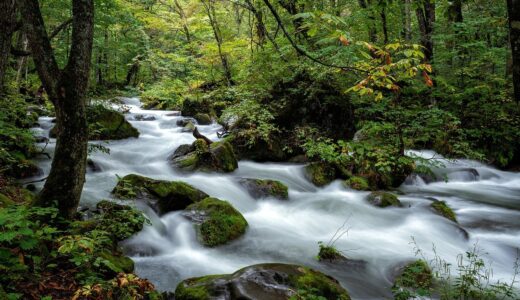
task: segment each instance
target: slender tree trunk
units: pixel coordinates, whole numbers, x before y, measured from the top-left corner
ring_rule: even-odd
[[[402,39],[403,37],[406,42],[411,42],[412,38],[412,30],[411,26],[412,22],[411,17],[411,0],[402,0],[401,4],[400,2],[402,17],[402,22],[403,26],[402,33]]]
[[[25,72],[27,64],[28,56],[22,56],[18,58],[17,67],[17,73],[16,78],[17,86],[20,87],[22,82],[22,78],[26,80],[25,74],[26,76]],[[27,52],[28,48],[28,42],[27,37],[26,30],[27,29],[23,28],[19,31],[19,36],[17,44],[17,49],[21,49],[22,51]]]
[[[234,82],[232,78],[232,75],[228,60],[227,55],[223,53],[222,46],[223,41],[221,32],[217,21],[215,9],[213,0],[203,0],[202,2],[206,10],[209,20],[210,24],[212,28],[217,45],[219,55],[224,72],[225,78],[229,86],[230,85],[234,85]]]
[[[509,21],[510,33],[509,37],[510,39],[512,58],[512,69],[513,79],[514,93],[514,97],[517,103],[520,103],[520,0],[507,0]]]
[[[188,24],[187,18],[185,13],[184,10],[180,4],[178,0],[174,0],[174,4],[177,9],[176,10],[182,21],[183,30],[187,41],[189,43],[191,43],[191,34],[189,29]]]
[[[68,62],[64,69],[60,70],[56,61],[44,23],[39,6],[38,0],[20,0],[20,4],[23,17],[27,22],[29,43],[35,64],[40,78],[55,108],[56,113],[57,141],[50,173],[36,203],[42,206],[57,206],[64,217],[73,218],[78,207],[85,178],[88,136],[88,130],[86,118],[86,96],[88,85],[92,53],[94,18],[94,0],[72,0],[72,7],[73,17],[72,42]]]
[[[17,26],[16,17],[16,0],[0,0],[0,95],[4,93],[5,74],[7,70],[13,34]]]
[[[431,62],[433,58],[434,49],[433,36],[433,32],[435,20],[435,5],[434,0],[417,0],[416,16],[418,21],[421,38],[421,45],[425,48],[423,49],[425,56],[425,61]]]
[[[368,20],[369,18],[368,25],[368,35],[369,41],[374,44],[377,40],[377,31],[375,26],[375,22],[376,18],[374,16],[373,12],[369,11]],[[371,1],[369,0],[358,0],[358,2],[361,8],[365,10],[368,10],[371,3]]]
[[[388,27],[386,9],[386,3],[381,3],[381,11],[380,13],[382,25],[384,41],[384,44],[388,44],[389,40],[388,33]]]

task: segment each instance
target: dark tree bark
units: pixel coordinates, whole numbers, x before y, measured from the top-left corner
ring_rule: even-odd
[[[416,14],[418,22],[420,32],[421,36],[421,45],[424,47],[425,61],[431,62],[433,58],[434,49],[433,36],[434,25],[436,16],[435,13],[435,4],[434,0],[417,0]]]
[[[85,179],[85,172],[87,156],[88,130],[86,118],[86,98],[92,54],[94,14],[94,0],[72,0],[73,19],[72,24],[72,43],[67,64],[62,70],[58,67],[43,20],[39,6],[38,0],[20,0],[19,4],[23,18],[27,22],[29,43],[34,61],[40,78],[50,99],[54,105],[56,113],[57,141],[50,173],[36,203],[42,206],[52,206],[57,205],[63,217],[72,218],[76,213]]]
[[[507,0],[509,21],[510,33],[510,40],[512,56],[512,69],[513,79],[514,93],[514,97],[517,103],[520,103],[520,0]]]
[[[462,0],[454,0],[447,2],[449,3],[448,10],[448,20],[450,23],[453,22],[459,23],[463,22],[462,5]]]
[[[389,40],[388,33],[388,24],[387,20],[386,7],[387,5],[385,1],[380,1],[381,10],[380,14],[381,18],[383,33],[383,40],[384,44],[388,44]]]
[[[261,11],[256,8],[254,4],[250,0],[246,0],[247,8],[248,9],[252,12],[255,17],[256,21],[256,26],[257,34],[259,41],[260,45],[261,43],[262,45],[266,38],[270,41],[278,52],[280,52],[280,51],[279,47],[274,38],[270,35],[264,22],[264,17]]]
[[[16,14],[16,0],[0,0],[0,95],[4,93],[4,87],[5,75],[8,65],[10,51],[11,47],[12,37],[17,27]]]

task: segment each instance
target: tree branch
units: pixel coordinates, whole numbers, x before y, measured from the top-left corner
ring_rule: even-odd
[[[292,47],[296,50],[296,52],[314,62],[327,67],[335,68],[343,70],[360,72],[363,73],[368,73],[367,71],[350,66],[342,66],[328,63],[320,60],[316,58],[310,54],[298,45],[295,42],[287,31],[279,15],[272,5],[268,0],[262,0],[267,6],[273,15],[283,33],[290,43]]]
[[[54,53],[45,26],[40,10],[38,0],[21,0],[19,3],[22,14],[27,21],[27,34],[29,38],[29,45],[41,80],[48,92],[52,91],[57,84],[57,79],[61,73],[55,58]]]

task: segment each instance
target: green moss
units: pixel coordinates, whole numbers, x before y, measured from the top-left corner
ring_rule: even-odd
[[[309,297],[323,297],[326,299],[345,300],[349,300],[351,299],[347,291],[334,279],[314,270],[304,267],[300,267],[298,270],[304,274],[295,278],[291,275],[290,280],[293,281],[293,286],[295,286],[299,296],[303,296],[307,298],[314,299]],[[295,299],[299,299],[302,297],[292,297]]]
[[[368,196],[368,200],[372,205],[384,208],[385,207],[393,206],[396,207],[401,207],[402,205],[398,198],[393,194],[386,192],[373,192]]]
[[[210,145],[210,150],[215,160],[216,165],[214,170],[220,170],[224,172],[232,172],[238,168],[238,163],[231,144],[225,141],[215,142]]]
[[[445,201],[433,201],[435,202],[431,203],[431,207],[440,215],[456,223],[457,223],[457,220],[456,215],[451,208],[447,205]]]
[[[409,299],[412,294],[409,290],[418,290],[425,291],[429,290],[432,286],[433,282],[433,276],[430,268],[426,262],[422,260],[418,260],[405,266],[402,272],[396,279],[392,288],[395,298],[400,300]]]
[[[206,246],[212,247],[225,244],[239,237],[245,233],[248,223],[239,211],[237,211],[230,203],[214,198],[207,198],[189,206],[185,209],[201,215],[204,219],[201,224],[197,225],[197,233],[202,244]]]
[[[212,119],[211,118],[208,114],[198,113],[194,116],[194,117],[198,124],[201,125],[209,125],[212,123]]]
[[[335,171],[334,167],[333,167],[328,164],[320,162],[321,163],[312,163],[305,167],[307,178],[317,186],[324,186],[332,182],[336,177]]]
[[[255,198],[259,198],[272,197],[282,199],[288,199],[288,187],[279,181],[274,180],[270,180],[252,179],[244,178],[239,181],[240,184],[245,187],[250,195]]]
[[[117,197],[123,199],[143,198],[147,199],[150,198],[158,200],[156,204],[160,213],[166,213],[172,211],[184,209],[189,205],[208,197],[207,194],[186,183],[177,181],[170,181],[156,180],[138,175],[130,174],[120,179],[117,185],[113,190],[113,194]]]
[[[111,252],[107,250],[104,250],[99,253],[99,257],[100,257],[108,261],[110,265],[110,269],[114,274],[112,275],[116,275],[116,274],[121,272],[126,273],[132,273],[134,270],[134,262],[128,257],[121,255],[115,255],[111,253]]]
[[[355,190],[364,191],[370,190],[370,188],[368,180],[366,178],[358,176],[354,176],[345,181],[345,185]]]
[[[209,289],[212,280],[216,279],[220,279],[227,278],[229,275],[211,275],[200,277],[187,279],[180,283],[177,287],[175,291],[175,300],[205,300],[210,299],[211,295],[211,291]]]

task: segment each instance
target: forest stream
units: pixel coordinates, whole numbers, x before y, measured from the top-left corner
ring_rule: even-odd
[[[179,282],[187,278],[205,275],[230,273],[249,265],[270,262],[296,263],[314,268],[338,279],[354,299],[391,298],[390,288],[397,268],[416,258],[415,250],[418,246],[427,260],[435,258],[434,247],[437,255],[457,266],[457,257],[476,246],[486,261],[490,261],[494,280],[511,281],[520,240],[520,174],[501,171],[478,162],[469,160],[446,161],[431,151],[414,152],[426,158],[436,157],[445,166],[433,170],[436,174],[445,177],[447,181],[425,183],[420,177],[411,177],[397,190],[404,207],[380,209],[369,204],[366,199],[369,193],[350,190],[338,181],[319,189],[306,179],[303,164],[239,162],[239,169],[230,174],[179,173],[168,164],[168,158],[179,145],[192,143],[195,139],[190,132],[184,132],[177,122],[182,117],[169,111],[142,110],[138,98],[124,98],[123,102],[131,109],[125,116],[140,133],[141,137],[101,143],[110,149],[110,155],[98,152],[91,155],[99,170],[88,170],[80,206],[89,208],[101,199],[109,199],[119,176],[135,173],[156,179],[177,180],[184,181],[214,197],[227,200],[243,214],[249,224],[249,228],[243,237],[227,245],[214,248],[203,247],[197,241],[193,225],[178,211],[158,217],[148,206],[140,205],[153,223],[124,243],[125,252],[136,262],[136,272],[140,277],[147,278],[161,291],[173,291]],[[241,178],[277,179],[289,187],[289,200],[253,199],[237,181]],[[316,258],[319,240],[328,243],[339,230],[349,230],[333,245],[351,260],[343,264],[321,263]],[[433,199],[446,201],[457,215],[458,225],[437,214],[429,207]],[[222,127],[215,123],[207,126],[198,126],[201,133],[212,140],[218,140],[217,133]],[[41,127],[33,129],[37,135],[49,136],[52,118],[42,116],[39,121]],[[38,163],[47,175],[52,160],[42,158]],[[45,150],[52,155],[55,140],[51,139]],[[149,121],[137,121],[136,116],[146,116]]]

